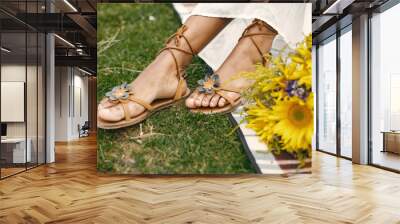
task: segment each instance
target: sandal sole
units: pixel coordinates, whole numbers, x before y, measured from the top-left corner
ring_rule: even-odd
[[[156,108],[152,111],[145,110],[144,112],[131,119],[130,121],[126,121],[122,120],[118,122],[108,122],[101,120],[103,119],[98,118],[97,125],[98,128],[109,130],[114,129],[118,129],[127,127],[135,125],[142,122],[155,113],[162,110],[177,104],[186,99],[190,94],[190,89],[187,89],[185,95],[179,99],[174,101],[170,99],[171,100],[157,100],[160,102],[155,101],[156,107],[155,105]],[[157,107],[157,104],[161,105]]]

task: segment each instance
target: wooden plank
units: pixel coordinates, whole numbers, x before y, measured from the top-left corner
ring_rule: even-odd
[[[349,161],[319,152],[314,152],[312,174],[308,175],[293,175],[288,177],[253,175],[242,175],[219,177],[194,176],[188,177],[143,177],[127,175],[107,175],[96,172],[96,140],[94,135],[77,141],[56,145],[56,163],[42,166],[0,181],[0,223],[212,223],[384,223],[400,223],[400,200],[394,200],[400,197],[400,175],[372,167],[354,164]]]

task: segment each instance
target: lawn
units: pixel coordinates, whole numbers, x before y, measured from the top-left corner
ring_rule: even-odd
[[[118,130],[98,130],[98,170],[105,172],[155,174],[215,174],[254,173],[252,166],[236,133],[231,134],[233,127],[226,115],[206,115],[190,113],[183,104],[163,110],[155,114],[141,124]],[[100,101],[105,93],[111,88],[123,82],[130,82],[149,64],[163,46],[165,41],[180,25],[180,20],[170,4],[98,4],[98,100]],[[200,58],[195,57],[192,64],[187,68],[189,88],[194,89],[196,85],[196,81],[204,76],[208,69],[205,63]]]

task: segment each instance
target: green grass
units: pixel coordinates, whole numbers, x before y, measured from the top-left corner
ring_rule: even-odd
[[[140,129],[139,125],[118,130],[99,130],[98,137],[98,169],[105,172],[157,174],[211,174],[234,173],[255,173],[236,134],[229,134],[234,128],[226,115],[204,115],[190,113],[183,104],[163,110],[153,115],[142,124],[142,131],[145,137],[139,139]],[[130,82],[149,64],[163,46],[166,38],[174,32],[180,25],[179,19],[170,4],[98,4],[98,36],[99,46],[98,67],[98,99],[101,100],[103,96],[110,88],[123,82]],[[202,78],[207,70],[207,65],[197,56],[187,70],[189,87],[193,89],[198,79]],[[150,16],[154,17],[155,21],[149,20]]]

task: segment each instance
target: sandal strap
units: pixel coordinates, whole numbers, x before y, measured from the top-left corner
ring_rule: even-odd
[[[236,93],[241,94],[241,90],[234,88],[224,87],[220,87],[216,90],[220,90],[225,91],[232,92]]]
[[[246,34],[241,37],[241,39],[244,38],[249,37],[251,41],[257,50],[260,55],[261,56],[263,65],[267,64],[266,63],[266,60],[262,51],[254,39],[253,36],[274,36],[268,33],[256,33],[254,34]]]
[[[184,75],[181,74],[181,68],[179,66],[178,61],[175,55],[171,49],[164,49],[167,50],[169,52],[173,59],[175,63],[177,73],[177,77],[179,81],[178,80],[178,85],[174,96],[174,100],[176,100],[182,97],[183,90],[184,86]]]
[[[186,89],[184,84],[185,82],[183,78],[179,80],[177,88],[175,95],[173,99],[174,99],[174,101],[178,100],[183,97],[183,96],[186,92]]]
[[[127,103],[125,102],[121,102],[122,107],[124,112],[125,120],[128,121],[132,118],[130,118],[129,110],[127,106]]]
[[[216,94],[220,95],[222,97],[226,100],[232,105],[234,105],[235,101],[233,100],[229,97],[223,92],[220,90],[216,90]]]
[[[262,20],[258,19],[254,19],[251,24],[247,27],[245,29],[243,33],[243,34],[247,33],[249,29],[255,26],[263,26],[270,30],[271,31],[276,34],[278,33],[277,31],[265,22]]]
[[[215,89],[215,93],[219,95],[225,99],[232,105],[236,102],[233,100],[224,93],[223,91],[233,92],[236,93],[241,94],[241,90],[234,88],[226,87],[223,86],[219,87]]]
[[[172,50],[176,50],[189,55],[196,55],[194,54],[190,51],[187,51],[183,49],[177,47],[169,46],[167,47],[165,47],[161,49],[158,53],[158,54],[165,50],[170,50],[168,51]]]
[[[129,97],[129,98],[125,100],[121,100],[111,101],[109,101],[115,105],[120,104],[121,104],[122,107],[124,111],[125,120],[129,121],[131,118],[129,111],[128,105],[129,101],[132,101],[142,106],[146,109],[150,111],[151,111],[154,109],[151,105],[144,101],[140,99],[136,98],[132,96]]]
[[[263,53],[260,48],[256,42],[253,37],[256,36],[272,36],[272,37],[277,35],[277,32],[273,28],[263,21],[258,19],[254,19],[250,25],[243,31],[242,35],[239,39],[239,41],[244,38],[245,38],[249,37],[251,41],[256,48],[262,59],[263,66],[264,65],[265,65],[267,61],[266,60]],[[250,28],[254,27],[255,26],[263,26],[273,32],[274,33],[259,32],[261,33],[253,33],[249,34],[248,32]]]
[[[177,32],[173,34],[166,40],[166,44],[168,44],[174,37],[175,39],[175,46],[180,46],[180,42],[181,38],[183,38],[189,47],[192,55],[196,55],[196,54],[191,45],[189,41],[184,34],[184,33],[188,28],[187,26],[183,24],[177,31]]]
[[[158,52],[160,53],[165,50],[169,52],[173,59],[175,64],[177,75],[178,80],[179,80],[177,88],[173,99],[176,100],[180,99],[185,92],[186,92],[186,88],[184,88],[184,80],[185,76],[182,74],[181,70],[182,70],[177,59],[175,54],[173,50],[174,50],[190,55],[196,55],[196,53],[190,43],[186,36],[185,37],[184,32],[188,29],[186,25],[182,25],[177,31],[177,32],[172,35],[167,39],[166,44],[168,44],[174,37],[175,39],[175,46],[177,47],[171,46],[169,46],[165,47]],[[190,50],[190,51],[180,48],[182,38],[185,41],[188,46]]]
[[[131,96],[127,99],[129,100],[139,104],[148,110],[151,111],[154,109],[153,106],[152,106],[146,102],[133,96]]]
[[[186,94],[186,88],[184,88],[184,75],[182,75],[181,70],[182,70],[179,65],[178,61],[174,52],[172,51],[175,50],[187,54],[192,55],[196,54],[191,45],[189,41],[185,36],[184,33],[188,28],[183,24],[177,31],[176,33],[172,35],[167,39],[166,43],[169,43],[175,37],[175,46],[177,47],[171,46],[167,46],[160,50],[158,54],[165,50],[169,52],[173,59],[176,67],[177,75],[179,80],[175,95],[173,99],[176,100],[180,99],[185,92]],[[126,99],[121,99],[113,101],[107,100],[115,105],[120,103],[122,105],[124,112],[125,120],[129,120],[131,119],[129,111],[127,104],[131,101],[135,102],[142,106],[146,109],[150,111],[154,110],[153,106],[146,102],[133,96],[133,94]],[[184,50],[186,49],[179,48],[181,39],[185,41],[189,47],[190,51]]]
[[[110,104],[111,105],[104,107],[107,108],[108,108],[116,105],[120,103],[125,103],[125,104],[129,102],[130,101],[132,101],[139,104],[148,110],[153,110],[153,106],[152,106],[148,103],[131,95],[127,99],[123,100],[112,100],[105,98],[99,104],[109,102]]]

